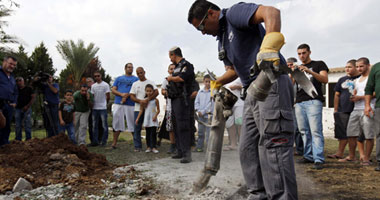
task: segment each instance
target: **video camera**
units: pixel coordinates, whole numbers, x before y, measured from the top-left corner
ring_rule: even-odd
[[[45,84],[46,86],[48,79],[49,81],[50,74],[49,74],[45,72],[39,71],[41,72],[38,72],[34,75],[32,85],[35,89],[42,89]]]

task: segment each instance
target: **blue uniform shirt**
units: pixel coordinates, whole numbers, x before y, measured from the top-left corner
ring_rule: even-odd
[[[52,92],[48,85],[45,85],[44,88],[44,92],[43,90],[45,101],[47,101],[49,104],[53,104],[58,105],[59,103],[59,92],[55,93]],[[59,85],[56,83],[52,83],[53,87],[57,88],[58,92],[59,90]]]
[[[261,24],[250,25],[249,22],[252,17],[255,13],[259,5],[251,3],[238,3],[226,10],[225,9],[220,13],[219,24],[225,24],[216,38],[219,42],[218,47],[220,51],[223,46],[226,53],[226,57],[223,61],[225,65],[234,66],[236,72],[242,82],[244,87],[249,85],[256,77],[250,77],[250,69],[255,63],[257,55],[266,32],[264,28]],[[286,63],[284,58],[280,55],[282,65]],[[223,12],[227,12],[224,17]],[[224,45],[221,45],[223,41]]]
[[[11,103],[16,103],[18,94],[18,91],[14,77],[11,74],[8,78],[8,76],[3,70],[2,66],[0,66],[0,99],[2,99],[10,102]]]
[[[116,78],[116,79],[112,86],[115,87],[113,86],[117,87],[117,91],[121,93],[129,93],[134,82],[135,82],[139,80],[137,77],[133,76],[128,76],[124,75]],[[125,105],[134,106],[135,104],[131,99],[129,96],[124,104]],[[114,103],[117,104],[121,104],[122,97],[120,96],[115,95],[115,99]]]

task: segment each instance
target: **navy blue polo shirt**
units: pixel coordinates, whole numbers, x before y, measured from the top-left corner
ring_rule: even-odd
[[[55,93],[52,91],[51,90],[48,85],[45,85],[44,88],[43,92],[44,94],[45,101],[46,101],[50,104],[58,105],[59,103],[59,92]],[[59,90],[59,85],[56,83],[52,83],[53,87],[57,88],[58,92]]]
[[[18,94],[18,91],[14,77],[11,74],[8,78],[8,76],[3,70],[2,66],[0,66],[0,99],[3,99],[12,103],[16,103]]]
[[[234,66],[235,70],[240,78],[244,86],[248,86],[256,77],[250,77],[250,69],[255,63],[257,55],[266,32],[263,26],[259,24],[250,25],[249,22],[251,18],[255,13],[259,6],[259,5],[252,3],[245,3],[241,2],[241,3],[236,4],[226,10],[226,17],[223,13],[225,9],[220,13],[220,17],[219,20],[221,25],[225,19],[225,30],[221,30],[217,37],[219,44],[218,46],[219,52],[222,47],[222,41],[224,44],[224,48],[226,53],[226,57],[223,61],[225,65]],[[286,64],[285,60],[280,53],[281,64]]]

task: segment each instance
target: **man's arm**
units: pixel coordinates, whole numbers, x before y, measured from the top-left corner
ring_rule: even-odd
[[[371,95],[365,95],[365,107],[364,114],[368,117],[369,117],[374,114],[374,112],[371,107],[370,104],[370,102],[373,96]]]
[[[136,95],[132,93],[130,95],[131,100],[135,102],[136,103],[140,103],[140,100],[136,98]]]
[[[266,33],[275,32],[280,32],[281,28],[281,19],[280,10],[270,6],[264,6],[260,5],[253,16],[251,17],[250,21],[250,25],[257,24],[264,22],[266,31]]]
[[[36,95],[34,92],[31,96],[31,99],[25,107],[23,108],[24,112],[28,110],[34,102],[35,100]]]
[[[0,128],[4,128],[6,124],[6,119],[2,112],[1,108],[0,111]]]
[[[48,83],[47,84],[48,86],[51,91],[55,94],[59,93],[58,92],[58,89],[53,86],[55,85]]]
[[[335,92],[334,101],[334,112],[338,112],[339,102],[340,96],[340,92]]]
[[[317,73],[311,70],[308,67],[301,65],[299,66],[298,66],[301,71],[305,72],[310,74],[320,82],[323,83],[328,83],[328,72],[325,70],[319,71],[321,72]]]
[[[107,105],[110,99],[110,92],[107,92],[106,95],[106,99]]]
[[[237,78],[238,78],[238,77],[233,67],[230,67],[223,75],[217,78],[216,82],[222,84],[220,85],[224,85],[233,81]]]
[[[181,77],[177,76],[172,77],[174,76],[168,76],[167,79],[168,81],[177,82],[184,82],[184,81]]]

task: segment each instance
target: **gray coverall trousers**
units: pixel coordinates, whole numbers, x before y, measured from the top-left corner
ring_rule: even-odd
[[[241,164],[248,191],[250,195],[248,199],[280,199],[285,200],[294,199],[298,199],[297,190],[296,178],[293,160],[294,126],[293,121],[293,87],[288,75],[285,74],[280,76],[277,82],[273,84],[268,96],[264,102],[256,101],[252,96],[248,95],[244,104],[244,112],[239,151]]]

